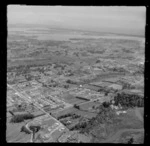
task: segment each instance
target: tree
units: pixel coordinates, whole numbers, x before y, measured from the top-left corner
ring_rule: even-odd
[[[34,105],[35,104],[31,103],[32,111],[34,111]]]
[[[79,109],[80,109],[79,105],[74,104],[74,108]]]
[[[103,105],[106,109],[107,108],[110,106],[110,103],[105,101],[104,103],[103,101]]]
[[[73,84],[73,80],[72,82],[69,78],[66,82],[66,83]]]
[[[108,92],[105,92],[105,96],[108,96]]]
[[[102,61],[98,60],[97,59],[96,63],[100,63]]]
[[[33,140],[35,140],[35,133],[37,133],[41,128],[41,126],[37,125],[32,125],[28,128],[33,132]]]
[[[29,128],[30,130],[34,132],[38,132],[41,128],[41,126],[39,125],[31,125]]]
[[[15,115],[11,118],[10,122],[13,123],[19,123],[25,121],[23,120],[32,119],[34,118],[34,115],[32,114],[21,114],[23,115],[18,114],[20,115]]]
[[[69,85],[64,85],[64,88],[68,89],[69,87]]]
[[[128,144],[133,144],[134,140],[133,138],[130,138],[128,142]]]
[[[93,104],[92,109],[95,109],[95,106]]]
[[[13,116],[14,116],[14,113],[11,111],[8,112]]]

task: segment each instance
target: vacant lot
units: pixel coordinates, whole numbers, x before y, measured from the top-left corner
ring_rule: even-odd
[[[130,130],[132,131],[126,131],[121,134],[119,139],[114,141],[117,143],[127,143],[128,142],[130,138],[134,138],[134,142],[132,143],[137,144],[143,144],[144,142],[144,131],[136,131]]]
[[[30,136],[30,134],[26,134],[23,132],[19,132],[21,131],[21,127],[25,125],[27,121],[26,122],[18,123],[13,124],[15,123],[9,123],[9,119],[7,122],[6,133],[6,141],[9,142],[26,142],[30,141],[31,134]]]
[[[65,101],[72,104],[77,104],[85,102],[85,100],[79,99],[72,95],[67,93],[65,93],[64,95],[63,93],[62,99],[63,97]]]
[[[81,110],[83,109],[79,110],[73,107],[70,108],[62,111],[61,111],[54,115],[54,116],[58,117],[62,115],[64,115],[70,113],[74,113],[78,115],[81,115],[81,117],[85,117],[84,116],[88,118],[91,118],[96,116],[97,114],[95,112],[91,112],[87,110],[88,111],[84,110]]]
[[[92,109],[92,107],[95,107],[101,104],[97,102],[90,102],[83,104],[79,107],[84,110]]]

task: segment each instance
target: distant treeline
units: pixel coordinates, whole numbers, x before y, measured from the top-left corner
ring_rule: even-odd
[[[27,59],[21,60],[17,60],[17,59],[14,61],[9,61],[7,65],[7,69],[8,71],[12,69],[13,68],[21,66],[27,66],[25,65],[32,66],[39,66],[46,65],[50,63],[63,63],[69,65],[75,61],[72,57],[63,57],[62,55],[62,57],[55,55],[49,55],[49,57],[40,59],[33,59],[35,58],[28,60]]]

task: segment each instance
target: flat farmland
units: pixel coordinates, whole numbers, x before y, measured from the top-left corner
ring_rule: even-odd
[[[101,104],[97,102],[89,102],[84,104],[83,104],[79,107],[84,110],[89,110],[87,109],[94,107],[92,106],[97,106]]]
[[[11,67],[25,65],[30,65],[28,66],[33,65],[46,65],[50,63],[62,63],[62,62],[66,64],[69,64],[74,62],[75,60],[74,58],[70,57],[63,56],[61,57],[62,56],[50,55],[49,53],[48,58],[44,59],[46,57],[42,58],[35,58],[37,59],[33,58],[17,59],[9,61],[8,60],[8,65],[6,66]]]
[[[9,142],[25,142],[30,141],[31,134],[30,136],[30,134],[26,134],[22,132],[19,131],[21,131],[21,127],[24,126],[27,121],[26,122],[16,123],[15,124],[9,123],[9,119],[7,122],[7,126],[6,124],[7,128],[6,133],[7,137],[6,135],[6,141]]]
[[[42,125],[46,125],[51,126],[55,123],[56,123],[56,120],[52,119],[45,119],[42,121]]]
[[[81,115],[81,117],[84,116],[82,117],[86,116],[87,118],[91,118],[96,116],[97,114],[98,113],[91,112],[84,110],[80,109],[82,110],[79,110],[73,107],[66,109],[55,114],[55,117],[60,117],[58,116],[64,115],[70,113],[74,114],[72,113],[74,113],[78,115]]]
[[[66,103],[67,102],[71,104],[79,104],[85,102],[85,100],[82,100],[77,98],[73,95],[66,93],[62,95],[62,99],[63,97]]]
[[[59,131],[59,129],[55,131],[52,133],[52,135],[53,141],[57,141],[58,138],[66,131],[68,130],[65,129],[61,131]]]
[[[98,114],[95,112],[96,113],[87,111],[81,110],[76,110],[74,113],[78,115],[81,115],[81,117],[86,117],[90,119],[96,116]]]
[[[36,117],[44,115],[45,113],[39,110],[33,112],[29,112],[34,115]]]

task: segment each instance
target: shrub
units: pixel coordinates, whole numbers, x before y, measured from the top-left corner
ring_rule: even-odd
[[[42,127],[38,125],[34,126],[36,125],[32,125],[29,127],[31,131],[38,132],[41,128]]]
[[[79,109],[80,109],[79,105],[74,104],[74,108]]]
[[[108,108],[110,105],[110,103],[108,102],[103,102],[103,106],[106,108]]]

